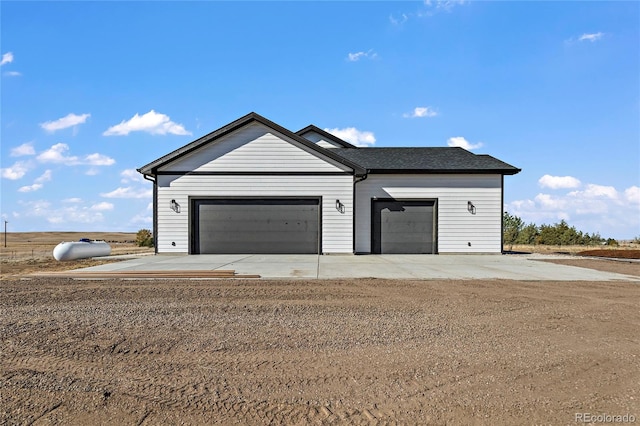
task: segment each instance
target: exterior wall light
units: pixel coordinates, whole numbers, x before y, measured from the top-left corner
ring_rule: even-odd
[[[341,213],[345,213],[346,209],[344,204],[339,201],[341,200],[337,199],[336,200],[336,210],[340,212]]]
[[[476,213],[476,208],[472,202],[468,200],[467,209],[472,215],[475,215]]]
[[[170,208],[176,213],[180,213],[181,209],[180,205],[177,203],[175,199],[172,199],[170,203]]]

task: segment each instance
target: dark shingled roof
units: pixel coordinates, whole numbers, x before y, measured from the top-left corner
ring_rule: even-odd
[[[374,148],[360,148],[356,149],[344,148],[337,148],[331,150],[342,157],[365,168],[368,172],[387,173],[495,173],[510,175],[517,174],[521,170],[506,163],[488,155],[477,155],[463,149],[455,147],[390,148],[384,147],[376,147]]]

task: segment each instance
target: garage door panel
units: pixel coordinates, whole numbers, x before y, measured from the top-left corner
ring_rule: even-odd
[[[294,254],[319,253],[319,199],[302,200],[284,199],[250,200],[241,200],[194,200],[194,243],[193,252],[215,254],[221,253]]]
[[[421,254],[432,253],[436,252],[434,227],[435,201],[430,200],[418,201],[384,200],[374,200],[372,212],[373,231],[372,251],[376,253]]]

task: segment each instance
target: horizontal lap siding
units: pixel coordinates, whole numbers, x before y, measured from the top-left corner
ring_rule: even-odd
[[[338,172],[351,170],[347,167],[327,159],[319,158],[318,154],[309,152],[309,148],[274,132],[270,129],[258,123],[254,123],[219,139],[214,143],[209,144],[159,169],[163,172],[178,171],[220,172],[228,171],[273,172],[301,171],[306,172]]]
[[[184,176],[158,176],[158,252],[163,253],[189,253],[189,197],[195,198],[218,197],[222,198],[245,197],[255,198],[276,197],[322,198],[322,253],[351,253],[353,249],[352,240],[352,197],[353,179],[352,175],[278,176],[207,176],[188,175]],[[169,208],[172,198],[182,206],[179,214]],[[346,211],[342,213],[338,212],[334,206],[337,198],[345,205]]]
[[[438,252],[443,253],[499,253],[501,249],[501,235],[502,195],[500,175],[370,175],[367,179],[357,184],[356,229],[356,252],[371,252],[371,198],[416,199],[438,199],[437,212]],[[467,201],[473,202],[477,214],[473,215],[467,211]]]

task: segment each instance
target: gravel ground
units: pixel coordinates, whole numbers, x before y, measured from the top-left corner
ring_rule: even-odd
[[[98,280],[36,279],[4,281],[0,287],[0,424],[276,424],[573,424],[577,413],[640,416],[640,285],[627,282],[407,281],[376,280],[290,281],[243,280]]]

